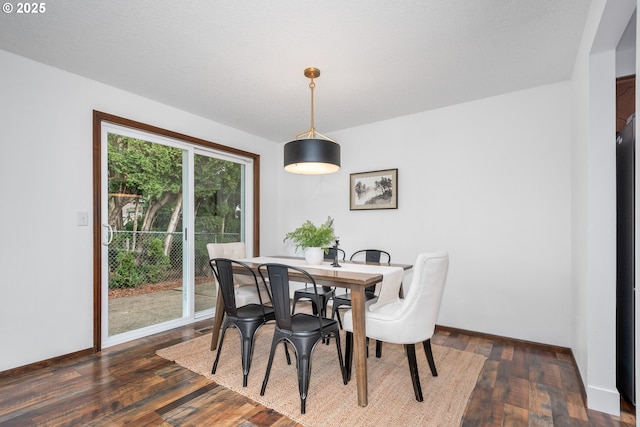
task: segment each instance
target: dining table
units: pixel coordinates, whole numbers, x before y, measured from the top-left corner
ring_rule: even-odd
[[[326,261],[319,265],[308,265],[303,257],[279,256],[263,256],[238,260],[248,265],[259,277],[258,267],[265,263],[276,263],[290,265],[304,269],[314,278],[318,285],[350,289],[353,327],[354,361],[358,404],[363,407],[368,405],[367,371],[367,348],[365,315],[366,307],[365,288],[379,283],[384,287],[385,279],[392,276],[397,277],[414,266],[407,264],[396,264],[372,263],[353,261],[340,261],[339,267],[334,267],[331,261]],[[219,290],[218,291],[212,334],[211,351],[216,347],[224,315],[224,303]],[[291,281],[296,281],[296,272],[292,271],[290,277]]]

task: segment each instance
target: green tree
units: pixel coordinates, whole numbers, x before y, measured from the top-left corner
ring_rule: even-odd
[[[174,205],[173,212],[180,212],[182,205],[182,150],[176,148],[137,139],[114,134],[108,134],[109,199],[109,223],[116,229],[122,229],[122,208],[131,202],[135,203],[136,209],[132,219],[134,223],[133,230],[149,231],[153,230],[164,231],[170,228],[174,232],[177,222],[172,223],[154,224],[162,207]],[[142,217],[142,225],[138,226],[139,217]]]
[[[195,160],[195,187],[194,192],[196,219],[198,225],[197,229],[203,231],[225,233],[228,222],[237,223],[239,228],[239,220],[234,217],[236,205],[241,204],[240,196],[241,170],[240,164],[220,159],[198,155]]]
[[[176,148],[115,134],[108,134],[109,203],[109,224],[116,230],[133,230],[131,241],[127,241],[125,251],[135,252],[135,262],[143,275],[147,249],[139,248],[138,231],[166,231],[161,253],[166,256],[172,252],[174,232],[181,228],[183,203],[182,194],[183,150]],[[197,154],[194,158],[195,164],[194,210],[197,230],[213,233],[224,233],[229,229],[235,232],[240,231],[240,218],[235,217],[235,208],[242,203],[240,190],[242,166],[233,162]],[[153,250],[158,250],[155,242]]]

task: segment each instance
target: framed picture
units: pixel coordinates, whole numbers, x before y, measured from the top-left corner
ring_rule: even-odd
[[[398,193],[398,169],[383,170],[359,173],[354,173],[350,175],[350,210],[392,209],[397,209]]]

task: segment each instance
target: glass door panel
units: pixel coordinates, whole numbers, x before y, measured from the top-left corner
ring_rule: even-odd
[[[196,316],[211,315],[213,311],[217,294],[217,289],[209,263],[209,258],[206,245],[210,243],[239,242],[244,240],[243,189],[245,166],[231,159],[212,157],[211,153],[197,152],[194,157],[194,239],[195,265],[194,272],[195,294],[195,308]]]
[[[108,283],[107,289],[107,307],[103,311],[103,338],[108,342],[117,336],[124,337],[136,331],[188,316],[184,302],[188,300],[183,280],[185,268],[185,250],[183,246],[183,217],[185,177],[184,163],[189,153],[181,148],[114,132],[107,132],[107,221],[112,236],[106,250]]]

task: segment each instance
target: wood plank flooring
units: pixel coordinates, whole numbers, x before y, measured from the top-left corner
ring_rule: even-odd
[[[99,354],[64,359],[37,369],[20,369],[0,374],[0,426],[119,426],[123,425],[146,426],[298,426],[293,421],[244,397],[155,355],[156,350],[199,336],[212,322],[205,321],[107,349]],[[622,403],[622,416],[616,417],[586,409],[581,387],[572,358],[566,351],[443,328],[439,328],[432,341],[437,344],[482,354],[488,359],[472,394],[462,422],[462,426],[635,426],[635,409]]]

